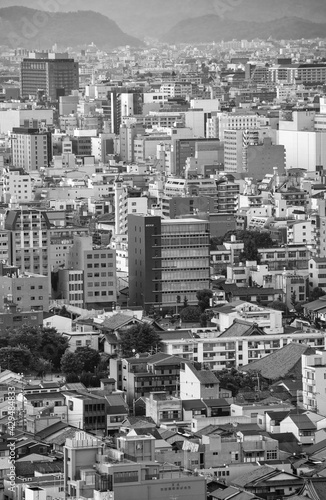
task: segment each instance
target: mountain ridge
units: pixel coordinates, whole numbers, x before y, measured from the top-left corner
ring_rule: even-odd
[[[168,31],[177,23],[184,19],[198,17],[205,15],[220,15],[227,19],[263,22],[295,15],[297,17],[314,22],[326,22],[326,0],[274,0],[163,0],[113,0],[92,0],[91,7],[89,0],[57,0],[53,3],[49,0],[49,4],[53,4],[52,10],[72,11],[92,9],[112,19],[127,33],[142,38],[147,36],[156,38]],[[40,9],[40,0],[14,0],[17,4]],[[0,0],[0,6],[11,5],[13,0]]]
[[[58,12],[50,12],[19,6],[12,6],[0,8],[0,44],[10,46],[14,48],[20,47],[34,50],[50,47],[56,43],[63,47],[72,47],[83,46],[93,43],[101,48],[113,48],[122,45],[141,46],[143,42],[123,32],[115,22],[107,17],[94,11]]]
[[[222,19],[218,16],[209,15],[196,18],[191,18],[181,21],[161,37],[161,41],[169,43],[205,43],[222,41],[226,41],[246,39],[265,39],[272,38],[277,40],[286,39],[316,38],[325,36],[325,23],[315,23],[296,17],[287,17],[270,22],[240,21],[235,21],[228,19]]]

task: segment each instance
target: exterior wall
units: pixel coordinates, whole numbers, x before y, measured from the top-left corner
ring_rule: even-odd
[[[7,170],[3,176],[3,201],[7,203],[16,203],[30,201],[32,200],[32,183],[30,175],[24,174],[18,170]]]
[[[277,166],[280,174],[284,174],[285,170],[285,149],[283,145],[273,145],[271,139],[265,139],[263,145],[249,145],[247,151],[247,167],[248,175],[253,177],[255,179],[263,179],[266,174],[273,174],[273,169]]]
[[[115,500],[124,500],[127,498],[130,500],[137,500],[151,496],[158,500],[165,500],[170,493],[177,494],[179,500],[206,500],[206,485],[205,478],[199,477],[190,477],[181,479],[179,478],[169,478],[144,482],[140,484],[129,484],[127,483],[122,486],[115,486],[114,491],[114,496]]]
[[[286,151],[286,168],[301,168],[313,172],[315,171],[317,165],[326,165],[326,146],[323,137],[322,132],[290,130],[282,130],[280,129],[277,134],[278,139],[277,140],[278,144],[284,146]]]
[[[302,355],[302,362],[303,404],[306,409],[316,411],[321,415],[326,416],[326,401],[324,396],[325,394],[326,364],[326,351],[316,351],[315,355]]]
[[[166,392],[162,393],[151,393],[149,398],[146,398],[146,416],[152,418],[157,425],[160,425],[161,423],[170,422],[181,420],[182,414],[182,404],[180,399],[166,396]]]
[[[325,345],[325,333],[322,331],[315,331],[290,334],[267,334],[264,336],[254,336],[248,337],[244,336],[240,338],[231,337],[227,338],[226,337],[218,338],[216,330],[198,335],[202,338],[193,338],[191,342],[188,340],[180,338],[175,340],[163,341],[163,351],[171,355],[182,357],[187,361],[202,362],[208,368],[214,370],[220,370],[233,366],[238,368],[247,364],[255,360],[266,356],[292,342],[297,342],[306,343],[310,346],[323,349]],[[203,338],[205,334],[207,338]]]
[[[3,304],[5,299],[10,296],[13,303],[18,305],[18,308],[22,311],[48,311],[49,307],[48,277],[39,275],[25,273],[20,275],[17,277],[7,277],[5,276],[1,277],[2,286],[0,290],[0,303]]]

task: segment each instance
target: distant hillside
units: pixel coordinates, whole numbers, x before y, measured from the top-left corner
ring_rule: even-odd
[[[34,49],[42,49],[51,47],[55,43],[62,47],[77,47],[94,42],[99,48],[111,48],[123,45],[137,46],[142,45],[141,41],[124,33],[114,21],[98,13],[91,11],[82,11],[62,13],[61,12],[53,13],[16,6],[0,9],[0,45],[8,45],[12,47],[20,47]]]
[[[277,39],[292,39],[325,37],[325,24],[317,23],[294,17],[288,17],[267,22],[234,21],[229,19],[222,19],[218,16],[210,15],[185,20],[178,23],[162,37],[162,40],[169,43],[195,43],[237,39],[247,39],[249,40],[257,38],[266,39],[270,37]]]
[[[229,0],[91,0],[76,0],[62,1],[58,0],[52,4],[61,11],[93,10],[111,18],[127,33],[142,38],[146,36],[157,37],[168,31],[178,22],[186,19],[210,15],[220,15],[227,19],[249,21],[264,22],[294,16],[317,23],[326,22],[326,0],[238,0],[233,2]],[[12,6],[13,1],[17,4],[37,9],[41,9],[41,0],[0,0],[0,6]]]

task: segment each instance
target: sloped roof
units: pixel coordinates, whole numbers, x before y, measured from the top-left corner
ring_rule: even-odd
[[[163,439],[157,428],[136,428],[138,429],[134,429],[134,431],[136,434],[137,435],[144,435],[148,434],[153,436],[154,438],[158,440],[162,440]]]
[[[98,327],[105,330],[109,330],[114,331],[127,325],[132,324],[138,323],[142,323],[137,317],[121,313],[118,313],[106,319],[102,323],[98,325]]]
[[[242,491],[232,486],[229,486],[225,489],[217,489],[214,491],[209,493],[210,497],[211,497],[217,500],[227,500],[232,498],[232,500],[253,500],[257,498],[257,496],[256,495],[249,492]]]
[[[263,329],[259,328],[257,324],[252,324],[252,322],[248,322],[244,320],[239,319],[235,319],[232,325],[223,332],[218,338],[225,337],[236,337],[256,335],[266,335]]]
[[[326,438],[318,443],[315,444],[311,446],[309,446],[309,448],[307,451],[307,455],[311,456],[312,455],[323,450],[326,450]]]
[[[292,454],[296,453],[298,455],[303,452],[302,451],[302,446],[294,435],[295,434],[291,433],[287,432],[288,433],[271,433],[268,435],[272,438],[277,440],[279,444],[279,449],[284,452]]]
[[[123,421],[122,425],[124,426],[128,426],[128,425],[134,428],[145,428],[156,427],[156,425],[154,421],[151,417],[147,417],[143,416],[139,417],[133,416],[129,416]]]
[[[61,421],[60,421],[45,428],[35,434],[35,438],[36,436],[42,440],[50,436],[55,434],[59,431],[64,429],[68,427],[68,424]]]
[[[208,370],[197,370],[191,363],[187,363],[187,367],[192,371],[200,382],[200,383],[205,384],[219,384],[219,382],[217,378],[214,373]]]
[[[308,498],[311,498],[315,500],[325,500],[326,498],[326,478],[322,477],[324,478],[313,478],[306,480],[306,482],[305,486],[310,495]]]
[[[198,399],[194,399],[192,400],[183,400],[182,402],[182,406],[184,410],[195,410],[206,409],[206,405],[205,404],[202,400]]]
[[[258,480],[266,477],[267,476],[272,475],[276,472],[281,472],[279,471],[278,471],[274,468],[270,466],[266,465],[261,465],[263,466],[258,466],[243,475],[236,478],[232,481],[233,484],[240,487],[244,487],[248,484]]]
[[[314,301],[304,305],[304,309],[311,311],[317,311],[321,309],[326,308],[326,295],[325,298],[322,297]],[[324,262],[324,259],[323,260]]]
[[[121,406],[112,406],[107,408],[107,414],[110,415],[128,415],[128,409],[123,405],[119,405]]]
[[[60,431],[61,432],[53,437],[45,438],[44,441],[50,444],[55,444],[59,446],[63,446],[68,438],[74,438],[76,433],[80,431],[81,430],[70,426]]]
[[[300,430],[314,430],[316,429],[316,425],[311,421],[307,415],[303,414],[291,414],[290,416],[292,421],[293,421]]]
[[[50,473],[59,473],[64,471],[63,461],[56,461],[52,462],[43,461],[35,462],[25,461],[21,462],[17,460],[15,464],[15,471],[17,476],[28,477],[34,477],[36,471],[43,474]]]
[[[293,378],[300,378],[302,373],[301,366],[301,356],[304,354],[313,354],[316,350],[304,344],[292,342],[271,354],[242,367],[241,366],[241,371],[247,372],[254,371],[258,371],[261,375],[263,377],[269,380],[278,380],[282,378],[286,378],[293,374]]]
[[[87,391],[87,389],[85,385],[83,383],[79,382],[74,382],[76,383],[65,383],[63,387],[62,385],[62,390],[73,391],[81,391],[79,390]]]

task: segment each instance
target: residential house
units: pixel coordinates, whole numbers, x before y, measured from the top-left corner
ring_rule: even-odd
[[[249,492],[256,494],[263,499],[274,500],[297,493],[304,483],[304,479],[288,472],[277,469],[267,465],[261,466],[233,480],[231,484],[236,487],[239,487]]]
[[[181,365],[180,374],[180,396],[181,400],[198,399],[217,399],[220,397],[232,397],[231,391],[224,390],[220,391],[220,383],[214,373],[208,370],[198,370],[190,363],[185,363]],[[220,394],[223,393],[223,396]]]

